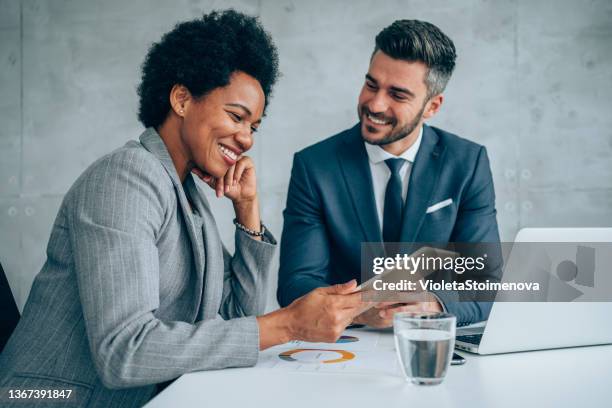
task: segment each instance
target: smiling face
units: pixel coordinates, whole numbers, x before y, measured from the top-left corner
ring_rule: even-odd
[[[228,86],[217,88],[199,99],[190,98],[178,109],[183,110],[183,119],[180,126],[179,135],[184,155],[187,161],[187,168],[197,167],[204,172],[217,178],[223,177],[229,168],[234,165],[241,155],[252,147],[253,141],[253,135],[261,121],[265,103],[265,96],[260,84],[254,77],[242,72],[235,72],[231,77]]]
[[[358,112],[361,123],[362,138],[368,143],[380,145],[387,150],[398,150],[393,154],[398,154],[409,147],[416,139],[419,126],[423,119],[433,116],[438,109],[442,96],[438,95],[427,101],[427,88],[425,82],[425,77],[428,71],[427,66],[421,62],[410,62],[393,58],[378,50],[372,58],[364,84],[359,97]],[[408,136],[413,136],[405,140],[401,140]]]

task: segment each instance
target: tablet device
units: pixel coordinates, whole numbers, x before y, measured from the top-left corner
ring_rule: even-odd
[[[426,276],[436,271],[438,269],[427,268],[427,263],[408,261],[411,266],[415,266],[414,269],[393,268],[387,269],[380,274],[378,274],[359,285],[356,289],[356,291],[362,291],[373,290],[374,281],[379,280],[390,282],[395,282],[405,278],[409,275],[421,278]],[[414,260],[432,258],[456,258],[459,254],[453,251],[425,246],[420,248],[408,256],[408,259],[413,258]]]
[[[412,291],[405,291],[406,295],[406,299],[399,298],[404,291],[399,291],[391,293],[374,289],[374,282],[379,281],[386,283],[397,283],[403,280],[408,280],[416,282],[436,271],[440,269],[436,267],[436,262],[431,262],[435,257],[444,260],[456,258],[460,254],[449,250],[424,246],[409,255],[400,255],[393,257],[388,257],[397,260],[398,256],[400,261],[395,267],[386,269],[381,273],[376,275],[358,286],[354,291],[369,292],[378,292],[381,296],[375,296],[377,299],[367,300],[374,302],[371,307],[377,302],[390,301],[397,301],[397,303],[416,301],[416,299],[409,299],[421,291],[419,284],[416,290]],[[383,297],[388,294],[389,298],[388,300]]]

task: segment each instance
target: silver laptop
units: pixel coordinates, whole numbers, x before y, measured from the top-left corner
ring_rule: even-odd
[[[487,322],[457,329],[456,348],[479,354],[491,354],[603,344],[612,344],[612,326],[609,321],[612,314],[612,302],[497,302],[493,305]],[[612,242],[612,228],[525,228],[518,232],[515,242]],[[598,262],[595,273],[612,274],[611,265],[602,265]],[[508,260],[512,260],[512,252]]]

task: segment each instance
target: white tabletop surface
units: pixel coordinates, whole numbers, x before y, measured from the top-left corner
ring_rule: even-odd
[[[353,373],[301,372],[255,367],[191,373],[182,376],[146,405],[147,408],[168,407],[278,407],[286,408],[359,407],[468,407],[612,407],[612,345],[607,345],[484,356],[459,352],[468,360],[464,366],[451,366],[444,382],[436,386],[414,386],[397,375]],[[385,341],[391,341],[392,333],[384,333]]]

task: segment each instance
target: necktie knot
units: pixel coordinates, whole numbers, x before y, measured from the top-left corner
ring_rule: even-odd
[[[399,172],[403,165],[405,161],[404,159],[400,158],[393,158],[385,160],[386,165],[387,165],[391,172],[391,175],[394,176],[399,175]]]

